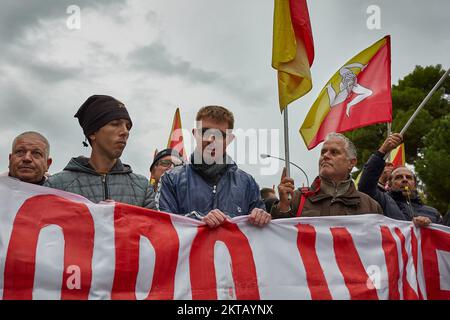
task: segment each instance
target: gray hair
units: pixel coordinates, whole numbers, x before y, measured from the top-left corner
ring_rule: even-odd
[[[331,139],[338,139],[344,142],[345,148],[347,154],[347,158],[350,160],[353,159],[357,159],[357,150],[353,142],[341,133],[332,132],[327,135],[324,142],[325,142]]]
[[[18,139],[31,135],[36,137],[41,140],[45,144],[46,148],[46,157],[48,158],[50,154],[50,145],[47,139],[41,134],[37,132],[33,131],[27,131],[20,134],[16,137],[14,139],[12,145],[12,149],[14,149],[14,147]]]

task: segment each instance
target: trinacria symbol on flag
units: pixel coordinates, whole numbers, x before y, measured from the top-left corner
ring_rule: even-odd
[[[359,63],[352,63],[341,68],[339,71],[342,79],[339,85],[340,89],[340,92],[336,94],[336,92],[332,86],[331,83],[326,86],[327,90],[330,101],[330,107],[336,106],[344,102],[349,96],[352,92],[356,94],[356,97],[348,103],[346,109],[346,114],[348,118],[350,115],[350,108],[355,105],[372,95],[373,91],[359,84],[358,84],[356,75],[351,68],[360,68],[362,72],[368,64],[364,65]]]

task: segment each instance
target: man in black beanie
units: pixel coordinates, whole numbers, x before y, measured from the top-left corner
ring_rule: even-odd
[[[124,104],[111,96],[101,95],[93,95],[86,100],[75,115],[84,133],[85,137],[92,149],[90,158],[82,157],[72,158],[63,171],[52,176],[46,181],[45,186],[78,194],[96,203],[107,200],[112,200],[133,205],[155,209],[154,192],[148,181],[144,176],[133,173],[130,166],[122,163],[120,157],[126,145],[132,125],[132,121]],[[86,142],[82,143],[87,146]]]

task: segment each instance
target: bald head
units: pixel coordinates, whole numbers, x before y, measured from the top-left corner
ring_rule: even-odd
[[[46,158],[49,158],[50,154],[50,145],[47,139],[41,134],[37,132],[33,131],[28,131],[20,134],[13,140],[12,146],[12,150],[14,150],[15,144],[16,146],[18,140],[23,138],[24,139],[28,138],[26,137],[31,137],[38,140],[42,141],[45,145],[45,150]]]

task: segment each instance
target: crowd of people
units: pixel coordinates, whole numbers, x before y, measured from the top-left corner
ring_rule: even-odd
[[[207,106],[200,109],[196,115],[197,126],[191,131],[196,141],[196,147],[189,160],[185,161],[175,150],[165,149],[156,154],[150,168],[150,179],[133,172],[130,166],[121,162],[120,158],[125,148],[133,123],[124,104],[111,96],[95,95],[88,98],[75,114],[85,137],[85,147],[91,146],[90,158],[81,156],[72,158],[62,171],[53,175],[47,174],[52,162],[49,142],[41,133],[28,131],[20,134],[13,140],[9,163],[8,176],[26,182],[79,194],[96,203],[110,200],[186,216],[204,221],[210,228],[215,228],[236,216],[249,215],[249,223],[262,227],[268,224],[272,219],[298,217],[381,214],[393,219],[411,221],[419,228],[434,223],[450,225],[448,215],[444,219],[436,209],[423,204],[417,189],[417,178],[413,171],[406,167],[394,167],[384,160],[385,156],[403,142],[403,136],[397,133],[391,134],[365,164],[357,187],[349,174],[357,163],[357,153],[354,144],[342,134],[330,133],[323,143],[318,163],[319,175],[309,187],[296,188],[294,180],[283,173],[278,189],[278,198],[273,188],[260,188],[253,177],[239,168],[225,151],[233,140],[234,117],[232,112],[222,106]]]

